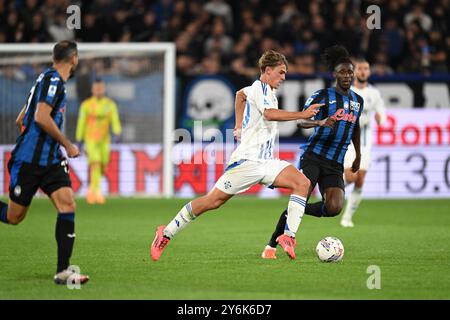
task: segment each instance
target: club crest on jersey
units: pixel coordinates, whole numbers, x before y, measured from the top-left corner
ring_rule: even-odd
[[[350,101],[350,109],[355,111],[358,112],[360,108],[360,103],[355,101]]]
[[[343,104],[344,109],[347,110],[348,110],[349,106],[348,102],[346,100]]]
[[[345,121],[353,123],[355,123],[357,119],[356,115],[353,114],[353,112],[347,113],[346,113],[344,109],[338,109],[332,117],[336,119],[336,121]]]

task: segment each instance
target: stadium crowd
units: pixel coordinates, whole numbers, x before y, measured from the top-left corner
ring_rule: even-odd
[[[82,0],[78,1],[60,0],[0,0],[0,42],[54,42],[66,39],[76,40],[80,42],[139,42],[174,41],[177,49],[177,70],[179,75],[234,73],[239,76],[253,76],[257,74],[255,63],[261,52],[269,48],[276,49],[285,54],[290,63],[290,72],[308,75],[326,71],[319,58],[324,48],[336,43],[346,46],[352,55],[363,55],[369,60],[375,74],[448,72],[450,40],[448,32],[448,18],[450,14],[450,0],[427,1],[423,0],[312,0],[274,0],[270,1],[258,0],[227,1],[221,0],[160,0],[156,1],[134,0]],[[81,28],[73,30],[67,28],[66,21],[69,15],[66,10],[72,3],[81,7]],[[370,15],[366,14],[367,7],[373,4],[380,6],[381,29],[368,29],[366,23]]]

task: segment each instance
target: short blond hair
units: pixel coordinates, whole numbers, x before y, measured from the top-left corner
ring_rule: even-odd
[[[271,67],[273,68],[279,65],[285,64],[286,68],[288,67],[288,63],[286,57],[282,54],[276,51],[272,50],[267,50],[269,51],[264,52],[262,56],[260,58],[258,62],[259,67],[262,73],[266,72],[265,71],[266,67]]]

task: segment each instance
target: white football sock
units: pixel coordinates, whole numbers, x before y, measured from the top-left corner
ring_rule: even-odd
[[[342,220],[351,221],[354,214],[357,209],[358,208],[362,198],[361,194],[363,190],[359,188],[355,188],[349,196],[347,200],[347,204],[346,207]]]
[[[289,201],[288,206],[288,213],[285,228],[284,234],[294,237],[298,229],[305,211],[306,202],[306,198],[301,196],[292,194]]]
[[[183,229],[192,221],[196,218],[192,212],[192,206],[190,201],[189,203],[184,206],[178,213],[172,221],[168,224],[164,230],[164,235],[170,238],[173,238],[177,233]]]

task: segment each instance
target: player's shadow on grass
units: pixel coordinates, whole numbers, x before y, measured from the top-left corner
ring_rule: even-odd
[[[14,277],[14,281],[21,281],[19,282],[28,281],[41,281],[41,280],[52,283],[52,274],[46,273],[30,273],[32,274],[23,275]]]

